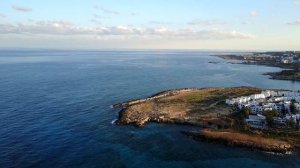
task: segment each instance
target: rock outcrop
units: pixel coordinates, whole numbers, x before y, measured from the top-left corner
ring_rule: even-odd
[[[251,135],[243,133],[235,132],[231,130],[221,130],[215,131],[207,129],[197,132],[182,132],[185,134],[193,137],[200,140],[210,142],[215,142],[230,146],[243,147],[245,147],[253,150],[257,150],[276,153],[286,154],[290,153],[294,150],[293,146],[289,143],[281,140],[274,139],[262,137],[261,135]]]

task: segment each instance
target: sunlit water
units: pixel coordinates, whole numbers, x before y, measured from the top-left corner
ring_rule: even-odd
[[[240,167],[300,167],[300,158],[299,154],[287,155],[277,155],[237,148],[226,147],[221,145],[198,142],[180,133],[180,131],[193,128],[173,125],[151,124],[142,129],[138,129],[130,126],[117,126],[110,123],[117,117],[118,110],[109,108],[113,104],[119,102],[148,96],[156,92],[168,89],[188,87],[215,87],[252,86],[264,88],[280,88],[296,90],[300,89],[300,83],[295,82],[271,80],[261,73],[279,71],[279,68],[249,65],[230,64],[220,58],[208,56],[215,53],[183,51],[119,51],[109,52],[65,51],[0,51],[0,167],[142,167],[220,167],[225,168]],[[219,64],[210,64],[210,60],[220,62]]]

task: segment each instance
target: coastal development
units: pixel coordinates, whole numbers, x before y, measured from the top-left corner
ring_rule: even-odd
[[[259,150],[278,153],[289,153],[300,149],[299,115],[300,107],[300,95],[299,91],[274,90],[262,90],[257,88],[247,87],[238,87],[234,88],[204,88],[200,89],[194,88],[181,89],[164,91],[144,99],[139,99],[113,105],[114,108],[121,108],[117,122],[120,125],[133,125],[138,127],[142,127],[149,122],[190,125],[200,127],[199,131],[184,130],[182,133],[202,141],[220,143],[231,146],[236,146],[249,148],[253,150]]]
[[[164,91],[144,99],[139,99],[117,104],[112,107],[121,109],[117,123],[120,125],[126,125],[130,124],[139,127],[141,127],[150,122],[191,125],[203,128],[198,131],[192,131],[186,130],[181,132],[187,135],[203,141],[221,143],[226,145],[243,147],[270,152],[281,153],[288,153],[300,150],[300,91],[265,89],[254,88],[250,87],[236,87],[234,88],[204,88],[200,89],[194,88],[179,89]],[[286,69],[279,72],[272,72],[264,75],[270,75],[272,79],[300,81],[300,52],[292,51],[294,52],[273,52],[251,53],[236,55],[217,55],[223,59],[238,60],[240,64],[250,64],[280,67]],[[213,64],[218,62],[209,62]]]
[[[225,59],[242,61],[242,64],[259,65],[263,65],[277,67],[279,67],[285,69],[279,72],[271,72],[264,74],[271,76],[271,79],[283,80],[300,81],[300,52],[298,51],[287,51],[285,52],[274,52],[248,53],[232,55],[216,55],[219,57]]]
[[[300,95],[299,91],[283,91],[267,90],[262,92],[259,94],[255,94],[247,96],[230,99],[226,99],[226,104],[232,106],[236,106],[238,110],[247,111],[248,115],[245,121],[250,127],[257,128],[267,129],[277,127],[275,128],[280,128],[299,127],[300,116],[299,111],[300,113]]]
[[[196,139],[204,141],[221,143],[232,146],[246,147],[252,149],[278,153],[288,153],[300,150],[300,91],[265,89],[254,88],[250,87],[236,87],[234,88],[188,88],[164,91],[144,99],[139,99],[113,105],[114,108],[121,108],[117,123],[120,125],[133,125],[138,127],[142,127],[149,122],[191,125],[202,128],[198,131],[192,131],[186,130],[181,132]],[[300,52],[293,51],[291,52],[275,52],[247,53],[235,55],[217,55],[223,59],[238,60],[240,64],[263,65],[284,68],[281,72],[271,72],[264,75],[270,75],[272,79],[300,81]],[[218,62],[208,62],[212,64]]]

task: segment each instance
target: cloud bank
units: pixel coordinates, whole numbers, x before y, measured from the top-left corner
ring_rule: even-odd
[[[218,25],[223,25],[228,23],[222,20],[215,19],[209,20],[196,19],[192,21],[187,24],[194,25],[203,25],[201,26],[205,25],[203,26],[207,25],[205,26]]]
[[[4,24],[0,24],[0,34],[8,34],[49,35],[71,36],[82,35],[90,35],[104,37],[145,37],[149,38],[186,39],[213,39],[217,40],[228,39],[250,39],[255,37],[251,34],[232,30],[208,29],[185,28],[181,29],[171,29],[163,27],[146,27],[124,26],[105,26],[87,27],[77,26],[67,21],[35,21],[37,22],[22,23],[12,24],[8,23]]]
[[[286,23],[289,25],[296,26],[300,26],[300,20],[297,20],[297,21]]]
[[[5,14],[1,13],[0,12],[0,17],[5,18],[7,16]]]
[[[97,5],[93,7],[98,10],[99,10],[104,13],[107,14],[115,15],[119,15],[120,13],[117,11],[116,11],[109,9],[99,6],[98,7]]]
[[[250,14],[250,16],[254,17],[258,16],[258,12],[256,11],[251,11]]]
[[[33,10],[30,8],[24,7],[16,5],[13,5],[12,8],[17,11],[22,12],[30,12]]]

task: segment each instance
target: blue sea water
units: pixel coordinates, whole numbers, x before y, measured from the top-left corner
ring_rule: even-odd
[[[250,65],[231,64],[219,58],[210,56],[218,52],[184,51],[56,51],[52,50],[16,51],[1,50],[0,55],[0,167],[41,167],[45,168],[70,167],[81,167],[85,168],[100,167],[126,167],[131,168],[150,167],[203,167],[208,168],[261,167],[265,168],[272,167],[284,168],[291,167],[300,167],[300,159],[299,154],[287,155],[277,155],[238,148],[232,148],[216,144],[212,144],[196,141],[180,133],[181,130],[196,129],[192,127],[160,124],[150,124],[141,129],[130,126],[117,126],[110,123],[117,117],[118,109],[111,109],[110,105],[131,99],[142,98],[163,90],[187,87],[217,87],[250,86],[269,88],[300,89],[300,83],[287,81],[269,80],[268,76],[260,75],[266,72],[280,71],[280,68]],[[219,64],[210,64],[210,60],[220,62]]]

